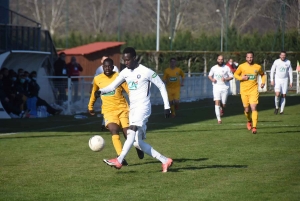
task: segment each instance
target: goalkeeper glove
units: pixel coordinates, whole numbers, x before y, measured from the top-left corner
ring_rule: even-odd
[[[170,109],[166,109],[164,110],[165,116],[165,118],[169,118],[171,113],[171,110]]]
[[[101,91],[96,91],[94,94],[95,98],[99,98],[101,95]]]

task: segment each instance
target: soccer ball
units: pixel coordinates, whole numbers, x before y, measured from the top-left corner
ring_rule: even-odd
[[[104,147],[105,145],[105,141],[101,136],[97,135],[94,136],[89,139],[89,146],[91,150],[97,152],[101,151]]]

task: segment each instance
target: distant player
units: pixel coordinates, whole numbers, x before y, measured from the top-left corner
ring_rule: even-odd
[[[184,86],[184,82],[185,76],[182,70],[178,67],[176,67],[176,60],[175,58],[171,58],[170,61],[170,67],[168,68],[164,71],[163,80],[166,84],[166,88],[168,93],[168,98],[170,102],[171,112],[171,116],[174,117],[176,116],[175,109],[176,111],[179,107],[180,93],[180,87],[183,86]]]
[[[242,101],[244,108],[244,113],[247,119],[247,129],[250,130],[252,129],[252,133],[255,134],[257,133],[257,124],[258,116],[257,107],[259,95],[258,88],[258,84],[257,79],[258,75],[260,75],[262,80],[261,82],[262,82],[260,87],[262,88],[265,86],[265,82],[266,78],[264,73],[260,65],[254,63],[254,54],[253,52],[250,52],[246,53],[246,62],[240,65],[236,71],[235,70],[234,77],[238,80],[240,80],[240,92]],[[250,111],[249,106],[251,107],[252,115],[251,115]]]
[[[140,64],[136,60],[136,53],[135,49],[131,47],[128,47],[123,50],[123,59],[127,68],[121,71],[118,77],[108,86],[104,88],[100,88],[100,91],[96,95],[100,93],[105,94],[114,90],[124,82],[127,82],[129,90],[130,109],[129,116],[130,125],[127,134],[127,138],[123,147],[122,152],[118,158],[108,160],[104,159],[105,163],[118,169],[122,168],[122,161],[129,151],[133,143],[137,143],[145,153],[160,161],[162,164],[162,172],[167,172],[169,167],[172,165],[173,161],[171,158],[168,158],[158,152],[143,140],[146,138],[146,130],[147,126],[146,124],[151,113],[150,91],[151,83],[157,86],[163,98],[165,117],[169,119],[170,113],[170,107],[166,89],[164,83],[156,73],[150,69]]]
[[[275,93],[275,109],[274,114],[278,115],[279,106],[280,94],[282,95],[281,99],[280,108],[280,114],[283,114],[284,109],[286,101],[286,96],[288,88],[288,77],[289,79],[289,85],[291,89],[292,87],[293,79],[291,63],[290,60],[286,59],[286,53],[285,51],[281,51],[279,56],[280,58],[275,60],[272,66],[270,75],[271,85],[274,86],[274,71],[275,73],[275,85],[274,89]]]
[[[101,63],[102,65],[97,68],[94,76],[95,77],[100,74],[104,72],[103,68],[103,63],[105,59],[110,58],[107,56],[102,56],[101,61]],[[104,118],[103,118],[101,130],[103,131],[105,129],[105,125]],[[114,65],[113,67],[113,71],[115,72],[119,72],[119,71],[118,67]],[[92,81],[91,86],[90,92],[92,95],[91,91],[92,92],[93,83]]]
[[[215,113],[218,121],[218,125],[222,123],[221,118],[224,112],[224,108],[226,107],[226,103],[228,95],[229,85],[229,81],[233,79],[233,75],[230,68],[226,65],[224,63],[224,59],[222,55],[219,55],[217,59],[217,64],[211,68],[208,77],[212,82],[213,86],[213,95],[215,103]],[[222,108],[221,105],[221,101],[222,103]]]
[[[126,100],[122,94],[123,90],[129,93],[129,91],[126,81],[124,83],[115,89],[115,90],[101,96],[102,102],[102,108],[101,110],[105,120],[105,126],[108,128],[112,135],[112,139],[113,145],[116,151],[118,156],[121,154],[122,148],[122,144],[120,139],[119,132],[120,128],[123,128],[123,134],[126,139],[127,132],[129,125],[129,107]],[[115,80],[119,73],[113,71],[114,66],[113,65],[113,59],[108,58],[103,61],[103,68],[104,72],[94,78],[92,91],[89,102],[88,107],[89,112],[91,115],[95,115],[94,109],[93,107],[97,97],[94,96],[95,92],[102,88],[107,86]],[[143,152],[137,148],[138,157],[142,159],[144,156]],[[127,165],[127,163],[124,159],[123,165]]]

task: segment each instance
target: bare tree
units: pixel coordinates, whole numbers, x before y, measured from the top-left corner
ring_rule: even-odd
[[[111,27],[115,27],[111,24],[116,23],[117,23],[116,17],[117,19],[118,11],[118,7],[123,5],[122,4],[117,4],[121,2],[122,1],[100,0],[87,0],[85,1],[77,1],[77,2],[75,6],[75,14],[77,15],[77,19],[80,24],[82,24],[81,23],[85,25],[85,30],[88,30],[94,33],[101,33],[104,31],[108,31],[109,28],[111,32]],[[106,26],[106,25],[110,25],[111,26]]]
[[[62,25],[65,19],[65,14],[64,16],[65,10],[65,6],[66,0],[26,0],[25,4],[23,4],[27,9],[30,13],[34,19],[41,23],[43,29],[48,29],[52,35],[55,33],[56,29]]]

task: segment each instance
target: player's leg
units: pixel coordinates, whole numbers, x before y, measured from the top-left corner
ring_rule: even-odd
[[[244,108],[244,113],[246,117],[247,121],[247,125],[246,125],[248,130],[251,130],[252,126],[252,121],[251,112],[249,106],[250,105],[249,102],[249,98],[248,94],[241,94],[241,97]]]
[[[227,99],[228,97],[229,89],[223,89],[221,93],[222,107],[219,109],[221,109],[220,112],[221,116],[224,114],[224,110],[226,106]]]
[[[119,118],[121,125],[120,125],[123,129],[123,134],[126,140],[127,138],[127,132],[129,128],[129,115],[128,111],[122,111],[124,112],[120,113]],[[133,145],[135,146],[137,153],[138,157],[141,159],[145,158],[144,157],[144,153],[139,146],[134,143]]]
[[[283,114],[284,109],[286,102],[286,96],[288,89],[288,80],[284,80],[282,83],[281,93],[282,95],[280,105],[280,114]]]
[[[175,90],[174,93],[174,98],[175,110],[178,110],[179,108],[180,93],[180,88],[179,88]]]
[[[136,134],[137,139],[136,140],[143,151],[150,156],[157,159],[158,160],[162,163],[162,166],[163,172],[167,172],[168,168],[173,164],[173,160],[169,158],[168,158],[157,151],[150,145],[148,143],[144,142],[143,138],[144,134],[147,131],[142,127],[138,127],[137,136]]]
[[[106,125],[105,125],[108,130],[109,130],[112,135],[112,139],[113,145],[118,156],[119,154],[120,156],[122,149],[122,143],[120,139],[119,132],[120,126],[120,122],[117,115],[118,115],[117,112],[112,112],[108,114],[104,114],[104,116],[106,120]]]
[[[275,93],[275,100],[274,98],[275,103],[275,107],[274,114],[277,115],[278,113],[279,105],[280,97],[281,83],[277,80],[275,80],[275,85],[274,89]]]
[[[257,133],[257,128],[258,114],[257,107],[259,94],[257,90],[253,90],[250,95],[250,96],[249,100],[252,113],[252,133],[255,134]]]
[[[218,123],[219,124],[221,124],[221,120],[220,107],[221,93],[220,89],[219,91],[216,87],[213,87],[213,94],[215,105],[215,112]]]

